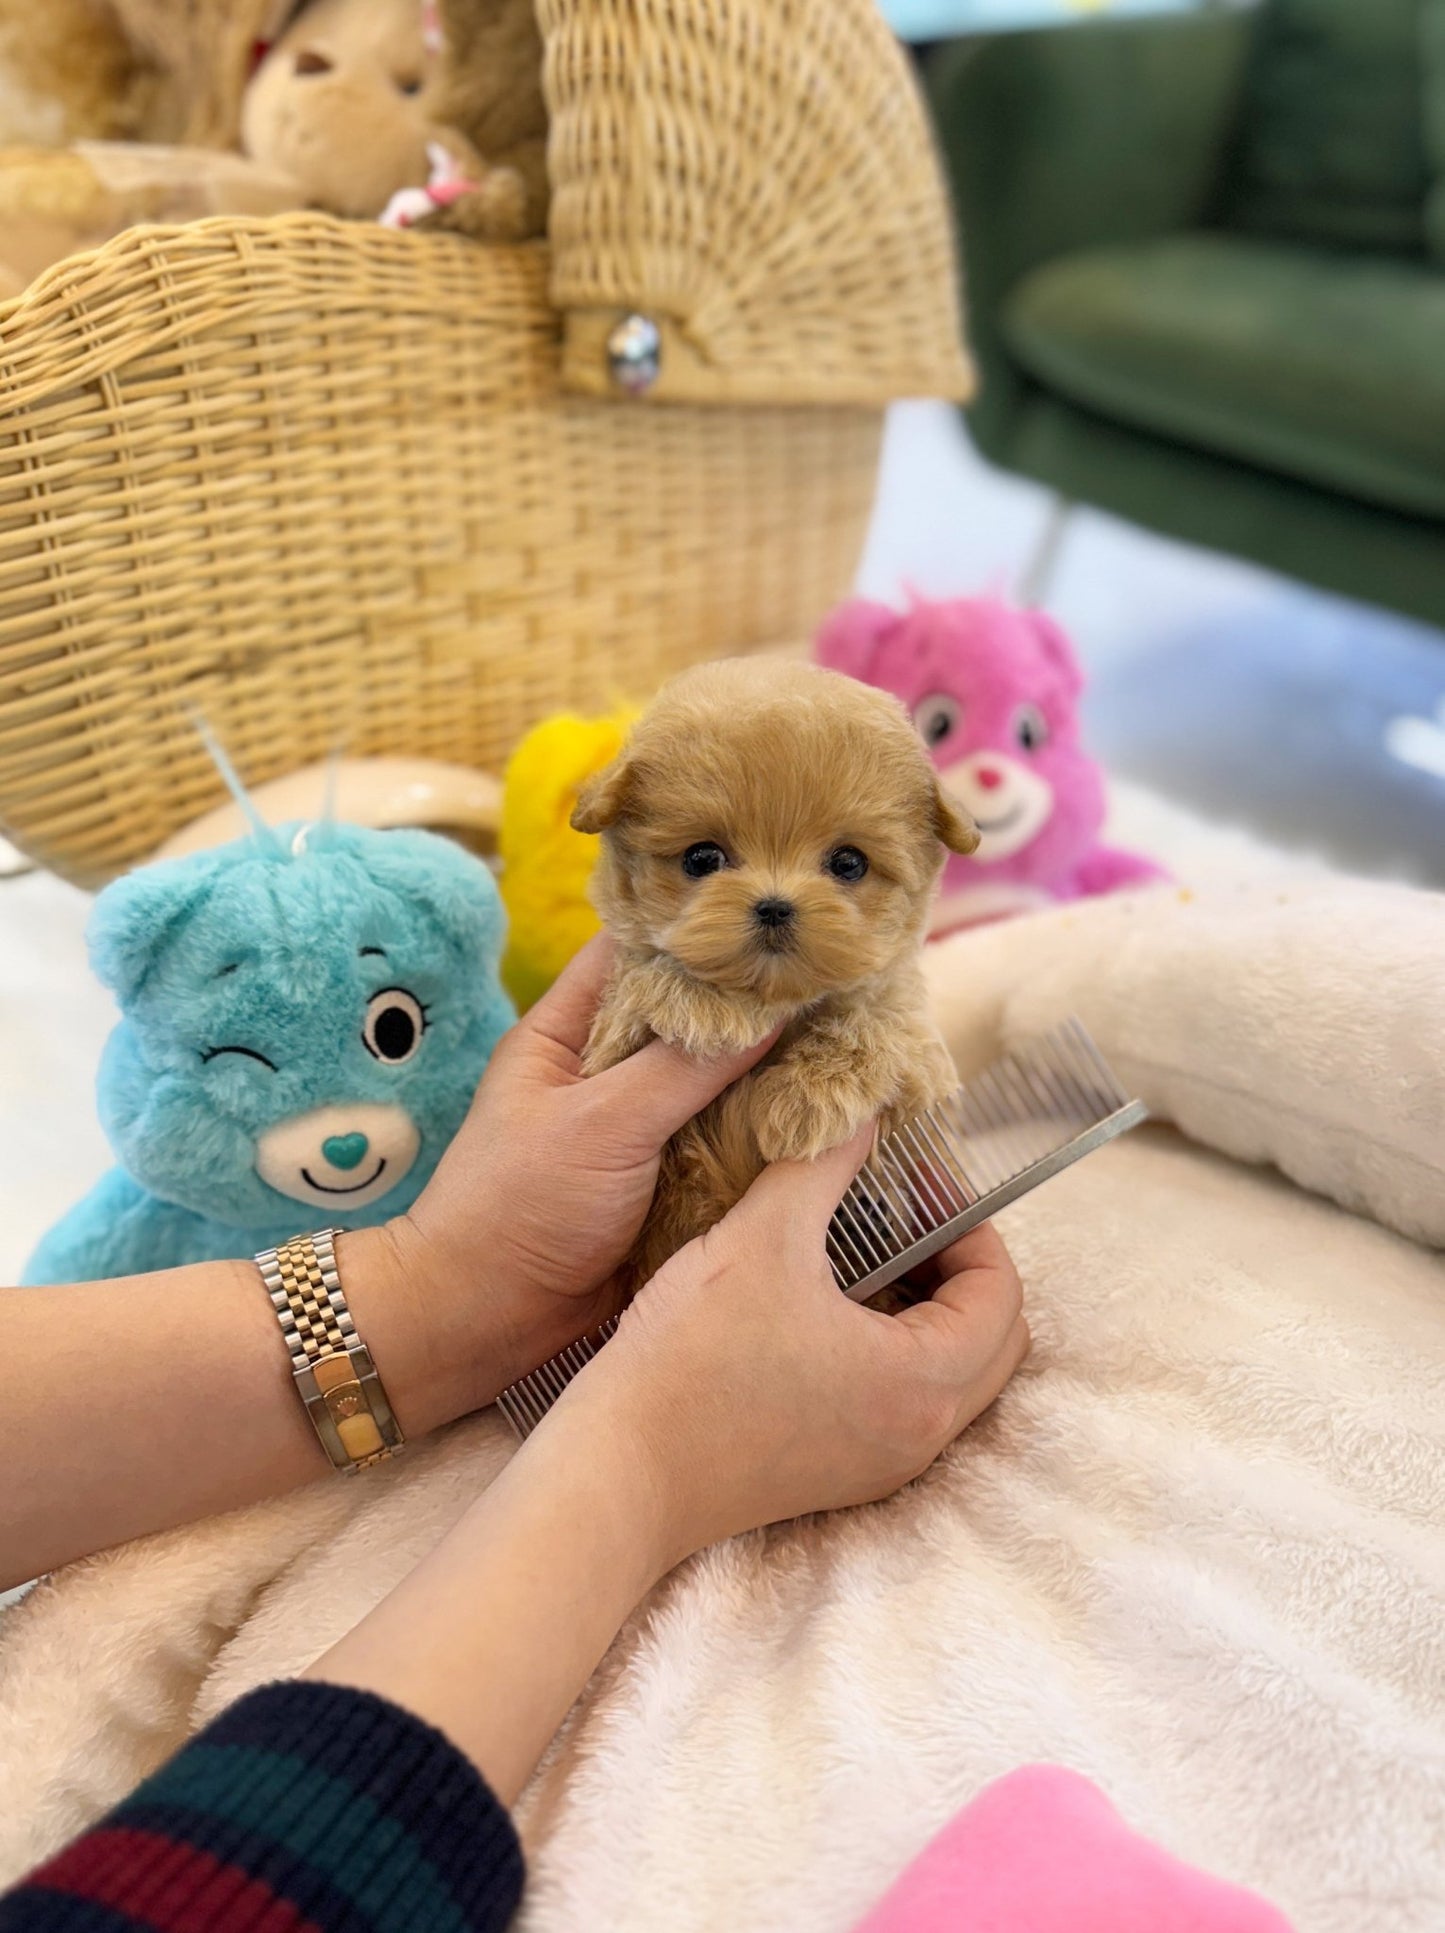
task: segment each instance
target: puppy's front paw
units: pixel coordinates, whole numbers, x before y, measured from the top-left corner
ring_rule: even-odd
[[[755,1045],[768,1031],[768,1020],[744,1003],[732,1003],[706,988],[675,980],[661,989],[651,1004],[650,1020],[654,1034],[693,1057],[709,1059],[743,1051]]]
[[[891,1134],[900,1126],[932,1108],[958,1088],[958,1077],[953,1061],[941,1047],[936,1052],[925,1057],[904,1072],[893,1096],[880,1117],[881,1133]]]
[[[811,1079],[797,1067],[785,1064],[766,1069],[754,1079],[754,1122],[759,1148],[765,1162],[811,1159],[849,1139],[872,1113],[871,1101],[860,1085],[834,1077],[825,1082]]]
[[[581,1057],[581,1072],[589,1077],[613,1067],[628,1058],[651,1038],[651,1030],[639,1014],[620,1008],[604,1009],[598,1015]]]

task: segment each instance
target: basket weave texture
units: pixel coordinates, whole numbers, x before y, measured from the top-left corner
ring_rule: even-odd
[[[553,101],[554,244],[504,248],[296,216],[135,230],[52,271],[0,316],[0,828],[31,856],[84,884],[99,884],[216,802],[221,784],[194,730],[203,715],[252,783],[328,753],[431,755],[497,770],[517,738],[546,712],[642,697],[682,664],[803,634],[850,583],[871,503],[885,396],[964,386],[941,192],[911,86],[868,0],[541,0]],[[891,140],[912,140],[912,182],[899,203],[937,255],[908,298],[935,335],[910,335],[891,365],[850,305],[871,305],[871,328],[889,340],[890,263],[869,292],[853,230],[826,247],[843,203],[797,179],[799,241],[762,260],[764,180],[750,199],[723,165],[773,125],[766,80],[786,50],[771,23],[788,14],[794,33],[851,31],[892,77],[879,106],[871,67],[851,100],[830,59],[818,67],[820,124],[868,110]],[[701,119],[729,130],[704,160],[660,116],[637,167],[636,99],[609,136],[611,82],[631,28],[690,49],[710,21],[731,80]],[[581,345],[602,318],[636,306],[654,312],[685,378],[642,402],[608,395],[599,336],[584,369]],[[692,278],[677,223],[700,220],[708,170],[717,187],[712,224],[694,227]],[[796,42],[782,93],[796,95]]]
[[[886,402],[900,396],[966,394],[951,225],[922,104],[903,55],[871,0],[540,0],[551,129],[553,300],[565,315],[567,385],[601,395],[609,385],[601,344],[620,307],[643,309],[664,324],[662,375],[653,399]]]

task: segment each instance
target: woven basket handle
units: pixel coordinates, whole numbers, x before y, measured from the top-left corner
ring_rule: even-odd
[[[633,390],[654,400],[881,405],[904,395],[966,396],[972,383],[963,352],[951,224],[926,116],[905,57],[871,0],[564,0],[538,0],[551,128],[553,300],[565,316],[564,382],[584,394],[619,393],[609,347],[621,318],[638,313],[657,330],[657,371]]]

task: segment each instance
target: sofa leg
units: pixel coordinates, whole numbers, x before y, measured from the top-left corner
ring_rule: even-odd
[[[1018,597],[1021,604],[1027,607],[1039,606],[1046,601],[1057,571],[1074,505],[1065,497],[1056,495],[1052,498],[1040,536],[1020,575]]]

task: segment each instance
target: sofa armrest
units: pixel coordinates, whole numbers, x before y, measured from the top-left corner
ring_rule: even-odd
[[[969,417],[979,442],[992,455],[1007,445],[1010,421],[1028,388],[1005,354],[999,330],[1000,309],[1014,285],[1034,267],[1078,248],[1169,233],[1207,220],[1221,191],[1242,96],[1251,29],[1248,13],[1232,10],[1195,16],[1097,23],[955,43],[941,50],[929,67],[928,84],[955,205],[970,333],[983,384]]]

